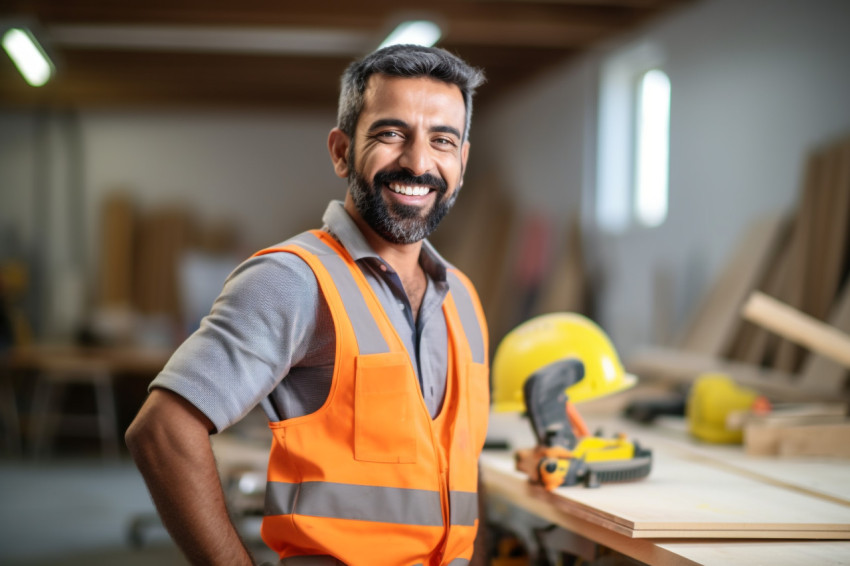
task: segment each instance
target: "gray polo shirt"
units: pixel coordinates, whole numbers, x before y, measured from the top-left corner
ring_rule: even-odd
[[[204,413],[220,431],[237,422],[259,403],[271,421],[278,421],[315,412],[324,402],[331,386],[335,348],[335,335],[330,312],[310,267],[294,254],[274,253],[251,258],[239,265],[228,278],[220,295],[198,329],[179,347],[151,386],[165,388],[182,396]],[[419,261],[427,276],[427,287],[416,323],[400,279],[391,267],[375,253],[339,201],[332,201],[323,216],[324,229],[334,235],[353,257],[379,299],[406,348],[418,377],[425,402],[433,418],[440,412],[446,385],[448,339],[442,304],[447,292],[446,263],[426,240]]]

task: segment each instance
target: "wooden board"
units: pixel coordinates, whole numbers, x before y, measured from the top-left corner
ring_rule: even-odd
[[[847,565],[850,561],[850,542],[842,541],[727,541],[720,544],[716,541],[683,541],[658,544],[659,548],[676,554],[691,561],[690,563],[705,566],[728,566],[733,564],[755,566]],[[663,562],[652,562],[657,565]]]
[[[779,442],[779,454],[784,457],[793,456],[828,456],[844,458],[850,458],[850,423],[846,422],[840,423],[791,427],[785,428]]]
[[[99,281],[98,289],[99,295],[98,306],[108,308],[129,308],[132,304],[132,295],[134,244],[134,204],[125,192],[113,192],[106,196],[101,206]]]
[[[625,361],[628,370],[643,379],[674,384],[691,383],[695,377],[704,372],[718,372],[728,374],[739,384],[751,387],[777,401],[813,401],[838,400],[842,395],[836,395],[836,391],[812,387],[802,387],[797,383],[796,376],[770,369],[701,354],[672,349],[648,348],[636,352]]]
[[[740,320],[738,313],[739,306],[747,296],[762,280],[777,247],[783,239],[786,224],[784,218],[779,216],[766,217],[755,223],[745,234],[740,245],[735,251],[688,326],[688,330],[679,346],[685,350],[718,356],[726,353],[730,347]]]
[[[835,361],[823,355],[813,355],[808,358],[801,371],[800,386],[807,388],[815,388],[840,392],[846,391],[848,387],[848,369]],[[850,280],[844,286],[843,290],[835,307],[828,319],[829,324],[840,331],[850,334]]]
[[[812,276],[811,292],[807,295],[803,310],[813,316],[822,319],[827,318],[841,284],[842,269],[846,260],[850,234],[850,138],[829,147],[826,161],[827,173],[825,186],[820,200],[821,210],[818,218],[821,222],[815,235],[817,253],[811,254],[818,262]]]
[[[680,565],[725,566],[729,564],[746,564],[778,566],[808,564],[843,564],[850,555],[850,540],[806,540],[718,538],[684,538],[632,538],[603,526],[604,520],[593,523],[555,505],[552,501],[559,496],[529,484],[524,476],[510,469],[509,457],[504,454],[486,452],[482,462],[482,473],[491,505],[512,504],[555,525],[648,564],[671,566]],[[847,466],[838,466],[831,460],[814,458],[781,460],[781,466],[773,458],[747,458],[740,447],[704,444],[689,437],[682,420],[668,417],[658,419],[659,426],[647,427],[602,414],[588,417],[588,423],[593,430],[600,428],[607,433],[623,431],[657,452],[680,452],[722,464],[732,472],[785,489],[796,490],[816,498],[837,499],[850,507],[850,482],[845,481],[850,472]],[[527,419],[515,414],[493,413],[490,419],[490,431],[496,436],[505,438],[514,446],[523,446],[534,439]],[[507,465],[502,469],[493,468],[494,457]],[[634,482],[633,486],[639,490],[642,482]]]
[[[586,313],[587,276],[584,259],[581,225],[579,215],[575,214],[570,218],[565,227],[566,235],[562,250],[558,250],[555,256],[552,269],[547,273],[542,285],[540,297],[533,311],[538,314],[554,312],[571,312]]]
[[[743,316],[749,320],[757,323],[779,334],[792,341],[831,358],[850,368],[850,336],[831,326],[822,322],[767,295],[757,291],[752,293],[742,309]]]
[[[823,500],[772,485],[655,448],[652,474],[644,480],[619,484],[606,484],[597,490],[578,486],[558,488],[550,494],[550,502],[562,511],[632,538],[763,538],[850,539],[850,506]],[[511,457],[485,454],[481,459],[488,473],[506,475],[525,480],[525,475],[515,471]]]
[[[789,270],[778,291],[771,294],[796,309],[802,308],[805,302],[805,298],[812,275],[813,264],[817,261],[810,252],[814,243],[813,234],[818,227],[816,215],[821,199],[819,198],[824,182],[824,157],[822,152],[815,152],[808,158],[801,200],[795,219],[787,250],[789,266]],[[776,353],[770,365],[783,371],[793,372],[800,354],[798,346],[792,342],[780,340]]]
[[[638,426],[622,419],[598,418],[591,417],[586,420],[592,430],[602,429],[608,433],[625,432],[645,446],[685,455],[689,458],[764,482],[829,501],[834,501],[850,507],[850,462],[831,458],[808,457],[804,458],[769,458],[748,456],[740,444],[716,444],[703,442],[690,435],[685,419],[680,417],[659,417],[653,426]]]

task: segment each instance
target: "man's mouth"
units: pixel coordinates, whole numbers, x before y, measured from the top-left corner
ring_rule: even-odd
[[[427,186],[417,185],[406,185],[398,182],[388,183],[388,187],[395,193],[410,196],[426,196],[431,190],[431,188]]]

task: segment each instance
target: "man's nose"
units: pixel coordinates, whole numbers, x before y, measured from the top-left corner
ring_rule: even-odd
[[[411,139],[406,143],[403,151],[399,159],[399,165],[413,175],[419,176],[432,171],[433,163],[430,146],[427,140],[416,137]]]

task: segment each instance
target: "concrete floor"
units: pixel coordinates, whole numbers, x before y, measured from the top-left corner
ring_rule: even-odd
[[[0,460],[0,564],[7,566],[43,566],[59,564],[66,566],[184,566],[188,563],[180,554],[154,515],[154,508],[142,479],[129,458],[106,463],[98,458],[53,460],[49,463],[35,463],[23,460]],[[240,526],[252,547],[257,544],[259,560],[270,560],[258,539],[259,521]],[[140,517],[151,519],[141,532],[143,544],[135,548],[129,538],[132,522]]]

